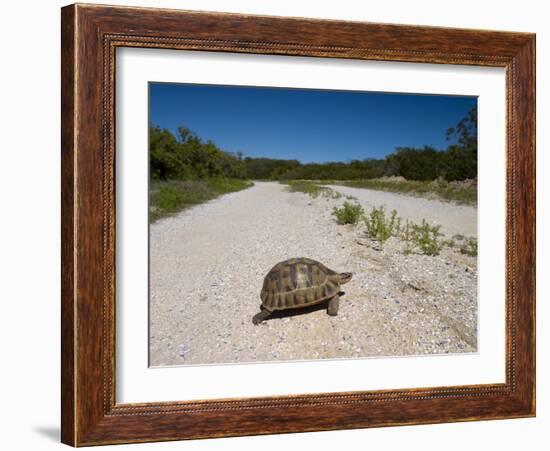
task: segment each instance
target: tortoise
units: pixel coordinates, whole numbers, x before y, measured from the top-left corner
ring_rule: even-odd
[[[259,324],[270,316],[274,311],[306,307],[328,301],[327,313],[332,316],[337,315],[339,304],[339,297],[340,285],[347,283],[351,280],[353,274],[348,272],[338,273],[319,262],[308,258],[292,258],[276,264],[265,277],[260,295],[262,303],[260,312],[254,316],[252,320],[254,324]]]

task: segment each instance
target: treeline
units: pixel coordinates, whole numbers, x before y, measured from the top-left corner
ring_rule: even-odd
[[[186,127],[178,127],[178,137],[174,136],[168,129],[161,129],[157,126],[151,126],[149,131],[150,161],[150,174],[153,179],[164,180],[185,180],[198,178],[223,177],[242,179],[249,178],[247,173],[245,164],[242,160],[242,155],[226,152],[218,148],[216,144],[211,141],[204,141]]]
[[[296,160],[243,157],[241,153],[232,153],[221,150],[211,141],[204,141],[186,127],[180,127],[176,138],[169,130],[156,127],[150,127],[150,165],[152,179],[177,179],[181,180],[219,176],[244,179],[289,180],[295,179],[314,180],[352,180],[377,178],[385,176],[401,176],[409,180],[433,180],[439,178],[452,181],[477,178],[477,111],[474,107],[455,127],[447,130],[447,138],[455,142],[445,150],[438,150],[431,147],[415,148],[408,147],[397,148],[395,152],[382,159],[355,160],[347,163],[341,162],[313,163],[303,164]]]

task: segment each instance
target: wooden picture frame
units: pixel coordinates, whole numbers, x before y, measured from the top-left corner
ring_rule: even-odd
[[[171,440],[462,421],[528,417],[535,415],[535,34],[522,33],[227,14],[75,4],[62,8],[62,321],[61,366],[62,402],[62,442],[75,446]],[[321,393],[296,396],[125,404],[115,402],[115,182],[114,172],[115,150],[115,50],[119,47],[137,47],[374,60],[503,67],[506,71],[506,382],[502,384],[459,386],[339,393]]]

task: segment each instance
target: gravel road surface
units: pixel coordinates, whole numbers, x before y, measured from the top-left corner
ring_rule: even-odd
[[[306,194],[288,192],[285,186],[272,182],[256,182],[252,188],[226,195],[151,224],[150,232],[150,365],[155,366],[387,356],[472,352],[477,349],[477,274],[476,259],[447,248],[437,257],[416,254],[404,255],[401,242],[391,238],[382,249],[364,236],[364,225],[344,226],[336,224],[331,209],[345,200],[320,197],[313,199]],[[353,272],[354,279],[344,286],[338,316],[328,316],[324,307],[280,315],[254,327],[251,319],[259,310],[259,295],[264,276],[276,262],[301,255],[318,260],[335,270]],[[446,232],[475,235],[475,208],[382,192],[337,186],[333,189],[355,196],[366,205],[387,205],[388,211],[395,207],[401,216],[413,219],[423,218],[443,224]]]

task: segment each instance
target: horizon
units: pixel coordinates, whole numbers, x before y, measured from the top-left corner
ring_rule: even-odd
[[[456,125],[470,109],[477,106],[477,96],[466,96],[291,88],[184,84],[149,82],[149,124],[170,130],[176,136],[179,125],[187,127],[205,141],[211,140],[222,150],[233,153],[241,152],[243,157],[288,160],[298,160],[301,164],[339,162],[370,159],[382,159],[402,147],[422,148],[426,146],[442,151],[456,141],[446,139],[446,130]]]

